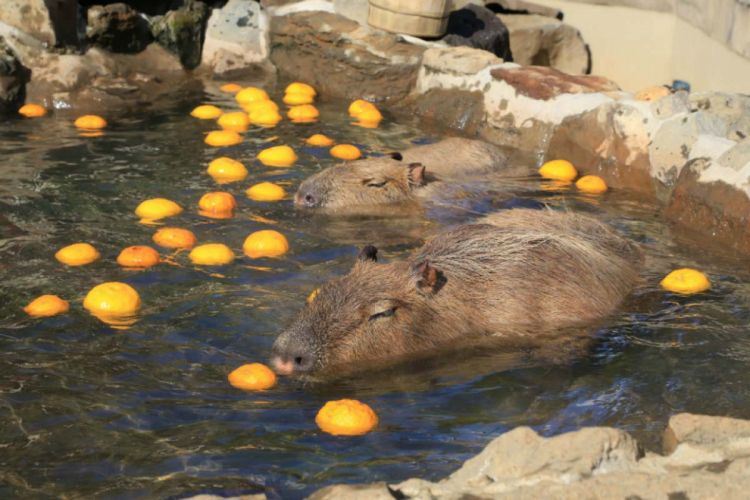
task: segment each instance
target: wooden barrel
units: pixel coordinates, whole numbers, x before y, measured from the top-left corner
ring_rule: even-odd
[[[424,37],[439,37],[445,34],[449,12],[447,6],[448,0],[369,0],[369,10],[368,23],[373,27],[391,32],[400,33]]]

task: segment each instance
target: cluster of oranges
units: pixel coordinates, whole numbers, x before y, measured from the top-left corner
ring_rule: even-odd
[[[209,132],[203,141],[214,148],[232,146],[242,143],[242,135],[252,127],[273,128],[283,119],[278,107],[263,89],[226,83],[220,89],[234,94],[241,111],[224,111],[213,105],[201,105],[192,110],[191,115],[202,120],[215,120],[220,129]],[[115,328],[127,328],[133,324],[142,304],[138,292],[130,285],[120,282],[106,282],[93,287],[84,298],[83,305],[92,315]],[[193,231],[178,227],[160,227],[152,236],[153,242],[160,247],[178,252],[186,251],[191,262],[199,266],[216,266],[230,264],[235,260],[235,253],[225,244],[212,242],[200,244]],[[317,415],[316,422],[324,431],[337,435],[357,435],[366,433],[377,425],[378,417],[368,405],[352,400],[329,401]],[[315,123],[321,115],[313,103],[318,92],[308,84],[296,82],[287,87],[282,101],[288,106],[286,116],[292,123]],[[289,251],[289,244],[285,236],[278,231],[267,229],[254,232],[245,239],[242,248],[244,254],[251,259],[281,257]],[[236,369],[227,376],[231,385],[242,390],[259,391],[266,390],[276,385],[276,376],[271,369],[261,363],[250,363]],[[215,191],[204,194],[196,203],[199,215],[216,219],[232,218],[238,202],[230,192]],[[142,270],[170,261],[149,245],[136,245],[122,249],[115,261],[124,268]],[[185,210],[177,203],[164,197],[143,200],[135,209],[135,214],[143,224],[156,224]],[[209,163],[207,172],[219,185],[240,181],[248,177],[248,170],[241,162],[222,155]],[[90,243],[81,242],[65,246],[57,251],[55,258],[65,265],[73,267],[88,265],[102,258],[100,252]],[[69,302],[55,295],[41,295],[23,309],[32,317],[48,317],[69,312]],[[362,156],[361,150],[350,144],[335,144],[334,140],[322,134],[315,134],[304,140],[308,146],[330,148],[331,156],[345,160],[355,160]],[[288,145],[278,145],[260,151],[256,157],[259,162],[270,167],[290,167],[298,160],[297,153]],[[358,99],[348,109],[357,126],[376,128],[383,117],[374,104]],[[282,200],[288,195],[281,185],[270,182],[260,182],[246,189],[246,196],[254,201],[267,202]],[[85,114],[73,122],[83,137],[101,136],[108,123],[103,117]],[[45,107],[35,104],[26,104],[18,110],[26,118],[38,118],[47,115]]]

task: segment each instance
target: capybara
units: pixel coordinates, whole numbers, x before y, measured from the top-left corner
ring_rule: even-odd
[[[539,346],[545,337],[556,336],[565,328],[588,325],[609,315],[630,291],[637,278],[641,255],[639,247],[603,223],[584,215],[546,210],[514,209],[490,215],[477,223],[458,226],[439,234],[404,260],[388,263],[376,262],[377,249],[365,246],[350,273],[321,285],[316,297],[304,307],[292,325],[277,338],[274,344],[271,365],[281,374],[324,373],[364,368],[444,349],[465,347],[483,339],[496,341],[507,346]]]
[[[510,175],[518,174],[519,166],[513,173],[501,148],[482,141],[459,138],[449,138],[433,144],[417,146],[383,157],[371,158],[335,165],[313,175],[301,184],[295,196],[295,204],[299,207],[341,209],[353,207],[403,203],[417,200],[428,195],[430,184],[461,180],[469,176],[476,176],[501,170]],[[524,173],[528,173],[527,168],[523,167]]]

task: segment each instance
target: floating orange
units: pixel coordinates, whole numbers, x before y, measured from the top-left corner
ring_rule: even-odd
[[[74,125],[79,128],[87,130],[95,130],[104,128],[108,125],[105,119],[97,115],[83,115],[75,120]]]
[[[236,145],[242,143],[242,138],[238,132],[230,130],[221,130],[217,131],[212,131],[207,134],[204,140],[205,144],[216,147],[224,147]]]
[[[222,219],[227,218],[231,218],[237,205],[236,201],[233,195],[227,192],[210,192],[203,195],[198,202],[200,214],[209,217]]]
[[[117,258],[117,263],[124,267],[137,268],[146,268],[154,266],[160,262],[160,257],[158,252],[149,246],[139,245],[127,247],[121,251]]]
[[[46,115],[47,111],[43,106],[36,104],[30,103],[22,106],[18,111],[22,116],[29,118],[34,118],[41,117]]]
[[[364,434],[371,431],[378,423],[378,418],[374,411],[367,404],[351,399],[344,399],[336,401],[329,401],[318,412],[315,420],[320,429],[332,435],[355,436]]]
[[[255,391],[267,390],[275,385],[277,379],[275,374],[270,368],[263,364],[259,363],[244,364],[231,372],[228,376],[229,383],[234,387],[242,390]]]
[[[66,301],[55,295],[43,295],[38,297],[24,307],[24,311],[29,315],[33,317],[49,317],[68,312],[69,308],[69,303]]]
[[[344,160],[354,160],[359,159],[362,155],[361,151],[355,146],[350,144],[340,144],[335,146],[330,149],[330,154],[334,157]]]
[[[195,235],[190,230],[173,227],[165,227],[156,231],[152,238],[155,243],[164,248],[177,249],[188,249],[194,247],[197,242]]]
[[[76,243],[62,248],[56,252],[55,256],[57,260],[69,266],[80,266],[89,264],[97,260],[100,256],[99,252],[90,243]]]
[[[254,259],[265,257],[278,257],[288,252],[289,246],[287,239],[284,235],[274,230],[261,230],[253,233],[248,236],[244,242],[243,246],[243,250],[246,255]]]

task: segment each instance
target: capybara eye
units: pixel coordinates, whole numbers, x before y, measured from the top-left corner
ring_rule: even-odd
[[[387,184],[387,180],[379,181],[378,181],[371,179],[367,179],[363,181],[363,185],[364,184],[369,187],[377,187],[377,188],[385,186]]]
[[[395,315],[396,308],[395,307],[393,308],[387,309],[383,311],[373,314],[369,317],[369,321],[371,321],[382,318],[391,317]]]

